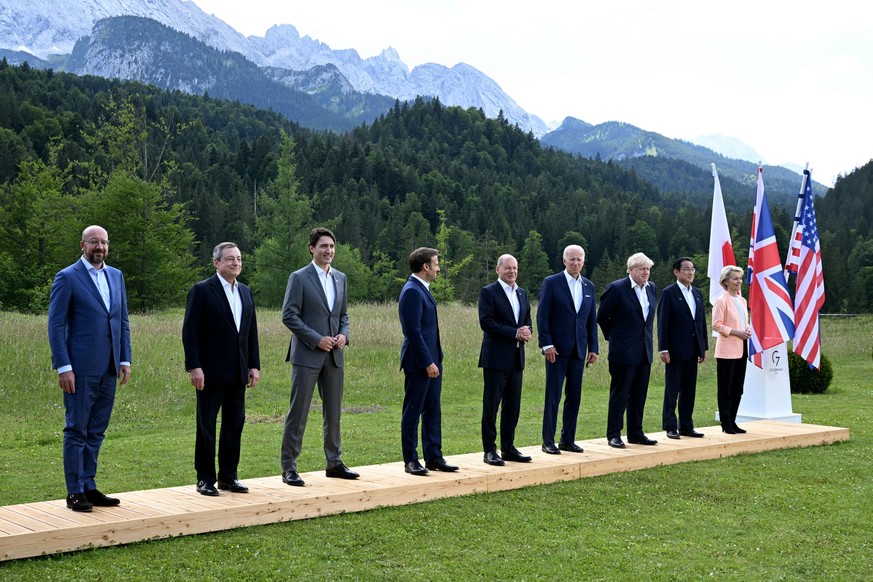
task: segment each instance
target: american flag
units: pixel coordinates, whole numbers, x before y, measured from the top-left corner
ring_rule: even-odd
[[[787,282],[790,274],[796,275],[800,257],[800,250],[802,239],[801,218],[806,189],[812,187],[809,181],[810,173],[808,170],[804,170],[801,186],[798,196],[796,210],[792,228],[788,253],[785,265],[785,278]]]
[[[820,341],[819,312],[825,300],[820,243],[815,214],[810,171],[804,170],[805,187],[802,205],[795,220],[798,234],[797,240],[792,238],[789,259],[796,254],[797,261],[792,272],[796,274],[795,288],[794,317],[796,328],[794,339],[794,351],[806,360],[810,365],[820,369]]]
[[[794,310],[785,279],[763,183],[762,168],[758,167],[757,194],[753,219],[748,268],[750,290],[749,295],[750,320],[752,333],[749,343],[749,358],[757,367],[763,367],[763,351],[788,341],[794,336]]]

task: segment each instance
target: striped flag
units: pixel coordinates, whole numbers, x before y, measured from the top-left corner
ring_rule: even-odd
[[[726,266],[736,264],[731,241],[718,174],[714,162],[711,166],[714,180],[714,185],[708,265],[707,274],[710,280],[709,300],[712,305],[724,291],[719,282],[722,269]]]
[[[762,173],[760,166],[758,170],[756,203],[753,218],[748,267],[749,298],[751,337],[749,341],[749,358],[758,368],[763,367],[763,351],[789,341],[794,335],[794,310],[785,279],[768,205],[764,189]]]
[[[799,235],[797,244],[793,236],[788,258],[797,255],[797,262],[793,271],[796,275],[794,318],[796,325],[794,340],[794,351],[806,360],[810,365],[820,369],[820,341],[819,312],[823,305],[825,298],[820,243],[814,207],[814,198],[812,192],[810,171],[804,170],[805,185],[802,204],[799,208],[799,216],[795,218],[795,226]]]
[[[785,278],[787,282],[790,274],[796,275],[799,263],[802,232],[800,228],[801,216],[801,212],[804,202],[804,198],[807,187],[811,187],[809,180],[810,174],[808,170],[804,170],[802,181],[798,197],[795,215],[792,228],[788,253],[785,265]]]

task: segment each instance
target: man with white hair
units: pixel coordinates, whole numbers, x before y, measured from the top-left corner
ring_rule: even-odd
[[[653,325],[656,308],[656,287],[649,279],[653,262],[644,253],[636,253],[627,258],[627,277],[610,283],[603,292],[597,319],[605,338],[609,343],[608,358],[611,380],[608,410],[607,437],[609,446],[616,448],[626,448],[621,438],[624,416],[627,410],[627,439],[630,444],[655,445],[658,441],[647,438],[642,429],[644,409],[653,357]]]

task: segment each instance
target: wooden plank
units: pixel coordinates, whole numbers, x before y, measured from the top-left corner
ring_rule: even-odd
[[[74,550],[94,546],[108,546],[158,538],[225,530],[237,527],[257,525],[436,500],[454,496],[500,491],[669,464],[713,459],[777,449],[828,444],[851,438],[846,428],[767,421],[744,423],[749,433],[738,435],[723,434],[718,426],[699,429],[705,438],[666,439],[664,432],[651,435],[660,441],[656,446],[629,445],[626,449],[609,448],[604,437],[579,442],[586,452],[579,454],[546,455],[536,446],[526,447],[520,450],[533,458],[531,463],[508,463],[501,468],[484,464],[481,453],[458,454],[446,459],[461,469],[452,473],[431,472],[423,477],[405,474],[402,463],[394,462],[355,468],[362,476],[356,480],[328,479],[322,470],[303,474],[306,487],[289,487],[276,475],[247,480],[249,494],[222,492],[217,498],[198,495],[193,485],[121,493],[122,506],[111,508],[97,508],[91,513],[75,513],[66,508],[64,499],[0,507],[0,561]]]

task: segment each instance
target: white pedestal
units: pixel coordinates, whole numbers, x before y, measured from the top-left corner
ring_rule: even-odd
[[[764,351],[764,368],[760,369],[750,362],[747,363],[743,394],[736,419],[737,423],[761,420],[776,420],[790,422],[801,422],[801,415],[793,413],[791,399],[787,344],[782,344]],[[715,420],[720,421],[718,413]]]
[[[763,370],[749,362],[747,366],[743,395],[737,417],[737,423],[767,419],[801,423],[801,415],[793,413],[791,399],[788,352],[787,342],[764,351],[763,358]]]

